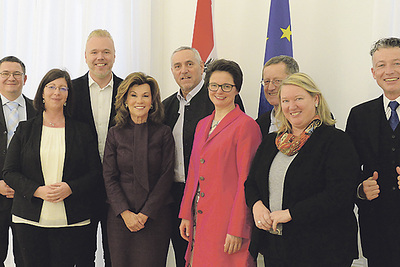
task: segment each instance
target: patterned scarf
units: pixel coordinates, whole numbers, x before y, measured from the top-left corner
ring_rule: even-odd
[[[290,133],[286,132],[282,133],[276,137],[275,143],[279,151],[288,156],[290,156],[294,155],[299,152],[299,151],[306,142],[310,137],[314,130],[322,124],[320,118],[317,114],[317,116],[315,116],[311,122],[301,134],[299,137],[297,137]]]

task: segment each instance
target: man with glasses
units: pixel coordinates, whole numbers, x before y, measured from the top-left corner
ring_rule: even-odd
[[[19,122],[33,117],[35,113],[31,100],[22,95],[22,89],[27,79],[25,66],[23,62],[14,56],[7,56],[0,60],[0,102],[2,106],[0,110],[0,139],[0,168],[3,168],[5,158],[8,145]],[[13,231],[13,245],[14,261],[17,267],[23,265],[19,246],[13,229],[11,225],[11,208],[14,195],[14,190],[7,185],[0,176],[0,261],[0,265],[3,266],[7,256],[8,246],[9,228],[11,227]]]
[[[98,29],[91,32],[87,40],[85,52],[85,59],[90,71],[83,76],[71,81],[76,92],[73,113],[75,119],[89,124],[94,134],[97,138],[100,158],[103,159],[104,149],[108,129],[114,125],[115,109],[114,102],[118,87],[122,80],[112,72],[112,68],[115,61],[115,49],[114,42],[109,32],[105,30]],[[91,233],[89,233],[88,244],[88,266],[94,266],[95,253],[97,248],[97,224],[101,221],[102,240],[105,263],[106,267],[111,266],[106,228],[107,212],[108,208],[105,202],[106,196],[103,177],[99,177],[99,187],[95,189],[97,192],[98,199],[93,200],[94,208],[93,212],[94,216],[91,223]]]
[[[171,70],[175,80],[179,87],[178,92],[173,94],[163,101],[165,112],[165,124],[171,127],[174,136],[176,157],[175,164],[175,178],[171,191],[174,201],[172,209],[173,227],[171,238],[175,254],[176,267],[185,267],[185,262],[184,257],[188,243],[180,236],[179,228],[180,222],[178,215],[185,185],[188,170],[189,160],[193,143],[195,129],[198,122],[203,118],[211,114],[214,109],[214,105],[209,98],[208,91],[203,79],[204,63],[201,59],[199,52],[194,48],[183,46],[175,50],[171,57]],[[238,94],[235,101],[244,112],[244,109],[242,102]]]
[[[278,130],[279,126],[277,123],[275,116],[275,111],[279,104],[278,90],[280,85],[283,80],[292,74],[299,72],[299,68],[298,63],[291,57],[282,55],[274,57],[267,61],[263,68],[262,77],[261,83],[264,89],[264,93],[267,101],[274,107],[272,110],[265,113],[260,116],[256,121],[259,125],[263,136],[263,138],[269,134],[267,133],[273,132]]]

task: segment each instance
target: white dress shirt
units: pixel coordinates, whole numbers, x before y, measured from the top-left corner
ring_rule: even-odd
[[[96,129],[98,137],[98,146],[100,157],[103,162],[103,158],[106,138],[107,136],[109,121],[110,119],[111,107],[113,103],[112,95],[113,91],[113,76],[110,81],[104,88],[100,88],[100,87],[88,74],[89,78],[89,89],[90,93],[91,105],[92,110]]]
[[[175,143],[175,154],[176,156],[174,172],[175,172],[175,176],[174,181],[177,182],[185,182],[185,176],[184,155],[183,132],[184,120],[185,106],[189,106],[192,98],[199,92],[205,82],[202,79],[199,84],[186,95],[186,100],[181,93],[180,89],[177,94],[177,98],[179,102],[179,112],[178,110],[179,115],[178,119],[173,129],[173,135]]]

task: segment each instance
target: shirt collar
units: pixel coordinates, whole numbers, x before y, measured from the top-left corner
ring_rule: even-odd
[[[3,106],[7,103],[10,102],[16,102],[20,105],[18,106],[24,107],[25,105],[25,101],[22,95],[22,94],[16,99],[13,101],[8,100],[6,97],[1,94],[0,93],[1,99]]]
[[[95,84],[99,87],[100,87],[92,78],[89,72],[88,76],[89,80],[88,79],[89,84],[89,88],[91,88],[93,84]],[[106,87],[110,86],[112,89],[113,87],[113,74],[112,77],[109,83],[103,88],[100,89],[108,88]]]
[[[192,98],[200,91],[204,84],[204,80],[202,79],[198,85],[187,94],[186,99],[186,101],[182,94],[181,90],[178,91],[177,96],[178,100],[181,101],[185,100],[185,101],[189,103]]]
[[[390,101],[397,101],[400,105],[400,97],[399,97],[394,100],[389,100],[383,93],[383,102],[385,109],[387,109]]]

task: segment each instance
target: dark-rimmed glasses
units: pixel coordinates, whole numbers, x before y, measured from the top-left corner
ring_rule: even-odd
[[[208,85],[208,89],[213,92],[217,92],[219,87],[220,88],[221,88],[223,92],[230,92],[233,88],[234,87],[236,86],[234,85],[226,83],[221,85],[220,85],[216,83],[211,83]]]

